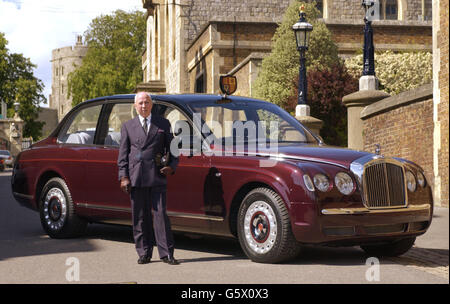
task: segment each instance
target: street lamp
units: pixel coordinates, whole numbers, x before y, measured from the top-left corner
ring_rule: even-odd
[[[313,28],[311,24],[306,21],[304,10],[304,6],[301,6],[299,14],[300,18],[298,22],[294,24],[292,28],[295,34],[297,49],[300,53],[300,64],[299,75],[298,98],[298,104],[307,104],[307,90],[306,67],[306,60],[305,53],[308,48],[309,44],[309,35]]]
[[[364,38],[363,61],[363,71],[362,76],[375,76],[374,50],[373,35],[373,30],[371,26],[372,22],[368,19],[372,19],[371,16],[374,12],[374,8],[375,2],[374,0],[362,0],[362,5],[365,11],[364,23],[365,21],[364,34]]]

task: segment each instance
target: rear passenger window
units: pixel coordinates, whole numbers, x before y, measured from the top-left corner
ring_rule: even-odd
[[[104,144],[108,146],[120,146],[121,128],[122,124],[127,121],[133,118],[137,115],[133,103],[127,103],[125,104],[115,104],[112,109],[108,121],[107,131]]]
[[[98,105],[99,106],[94,106],[80,110],[79,112],[72,116],[71,120],[61,131],[58,137],[58,143],[75,144],[84,144],[88,145],[93,144],[98,120],[101,112],[102,106]]]

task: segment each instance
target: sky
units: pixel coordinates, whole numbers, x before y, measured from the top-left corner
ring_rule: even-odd
[[[21,0],[0,0],[0,32],[4,33],[8,42],[7,47],[10,53],[19,53],[30,59],[33,64],[37,65],[34,75],[43,81],[45,87],[43,92],[46,98],[51,94],[51,55],[53,49],[75,45],[77,35],[83,35],[92,20],[101,15],[109,14],[119,8],[126,11],[143,10],[141,0]]]

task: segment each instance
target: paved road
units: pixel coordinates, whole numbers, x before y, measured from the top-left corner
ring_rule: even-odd
[[[367,257],[358,247],[339,248],[313,247],[306,248],[301,256],[287,264],[277,265],[254,264],[245,257],[237,241],[209,238],[192,238],[176,234],[176,257],[183,263],[178,266],[169,266],[157,260],[157,250],[154,250],[154,262],[147,265],[138,265],[132,237],[131,228],[105,225],[90,225],[86,237],[66,240],[53,240],[45,235],[40,225],[38,213],[19,206],[12,197],[10,186],[11,171],[0,173],[0,284],[9,283],[177,283],[185,284],[210,283],[228,284],[317,283],[360,283],[364,284],[385,283],[402,283],[449,284],[449,209],[437,207],[430,231],[417,239],[415,247],[402,257],[390,259],[382,259],[379,271],[379,279],[369,282],[366,278],[366,274],[372,274],[372,278],[377,279],[371,264],[366,265]]]

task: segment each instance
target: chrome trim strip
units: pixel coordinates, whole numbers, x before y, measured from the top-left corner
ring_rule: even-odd
[[[167,211],[168,216],[175,217],[185,218],[194,219],[206,220],[215,221],[224,221],[224,217],[206,215],[196,214],[187,213],[175,212]]]
[[[132,213],[131,208],[122,207],[106,206],[93,204],[85,203],[80,203],[76,205],[83,208],[97,209],[101,210],[116,211],[123,212],[127,212]]]
[[[187,213],[175,212],[167,211],[167,215],[171,217],[187,218],[192,219],[206,220],[213,221],[224,221],[224,217],[206,215],[196,214]],[[122,207],[106,206],[84,203],[79,203],[81,204],[77,204],[77,206],[85,208],[104,210],[112,211],[125,212],[131,213],[132,212],[131,208]]]
[[[400,212],[425,211],[430,211],[432,205],[428,204],[423,204],[421,205],[410,205],[407,207],[403,207],[380,209],[368,209],[363,207],[361,208],[342,208],[322,209],[321,212],[324,215],[344,215],[367,214],[376,214],[389,213]]]
[[[13,192],[14,195],[19,197],[32,200],[33,198],[33,196],[32,195],[28,195],[15,192]]]

